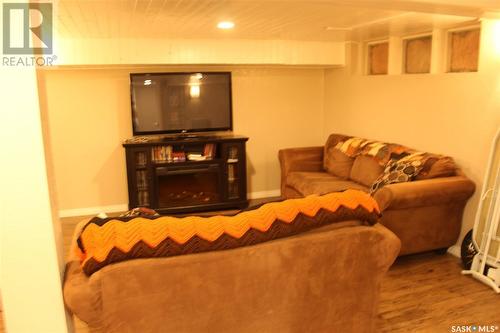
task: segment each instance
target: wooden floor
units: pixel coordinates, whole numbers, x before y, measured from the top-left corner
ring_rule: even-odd
[[[381,286],[381,297],[377,322],[377,332],[452,332],[452,325],[484,325],[500,327],[500,295],[496,294],[493,290],[468,276],[464,276],[460,274],[461,269],[460,260],[448,254],[442,255],[428,253],[398,258],[389,271]],[[71,239],[74,227],[84,217],[61,218],[65,253],[67,253]],[[83,322],[75,320],[75,329],[76,333],[87,333],[88,329]],[[0,332],[4,332],[2,318],[0,312]],[[495,330],[500,333],[500,328]]]
[[[495,293],[492,289],[468,276],[464,276],[460,274],[462,268],[459,259],[448,254],[443,255],[429,253],[398,258],[389,271],[382,284],[381,291],[381,299],[379,307],[379,316],[377,324],[380,332],[452,332],[452,325],[492,325],[496,327],[500,327],[500,295]],[[495,331],[500,333],[500,328]]]

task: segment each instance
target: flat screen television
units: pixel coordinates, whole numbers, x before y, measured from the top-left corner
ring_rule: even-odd
[[[137,135],[154,134],[223,131],[232,130],[232,109],[231,72],[203,72],[181,73],[130,73],[133,134]]]

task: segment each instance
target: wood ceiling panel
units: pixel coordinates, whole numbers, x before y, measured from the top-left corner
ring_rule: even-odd
[[[271,1],[255,0],[93,0],[61,0],[57,2],[60,27],[57,32],[66,37],[99,38],[181,38],[212,39],[226,38],[249,39],[280,39],[330,41],[342,41],[349,37],[349,30],[355,35],[357,30],[363,31],[363,27],[374,22],[379,23],[375,30],[379,34],[395,25],[404,30],[420,26],[431,26],[441,19],[441,15],[412,13],[393,24],[393,18],[408,13],[399,9],[403,5],[410,6],[410,2],[402,0],[395,6],[396,1],[358,1],[336,0],[293,1],[277,0]],[[233,20],[236,24],[234,31],[221,31],[215,27],[220,20]],[[420,1],[419,6],[426,6],[431,9],[437,7],[435,3]],[[441,6],[459,6],[452,1],[440,0],[449,3]],[[356,34],[370,37],[373,33]],[[455,21],[460,20],[465,21],[463,17],[456,17]],[[485,5],[490,5],[489,0],[485,0]],[[474,13],[482,9],[475,8]]]

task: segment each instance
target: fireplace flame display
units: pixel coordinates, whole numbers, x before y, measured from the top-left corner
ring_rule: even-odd
[[[189,170],[183,170],[181,175],[178,171],[170,174],[168,172],[158,176],[158,196],[160,208],[176,207],[181,206],[193,206],[203,204],[217,203],[220,202],[220,196],[218,192],[218,188],[219,172],[208,169],[206,172],[199,172],[199,168],[190,173]]]

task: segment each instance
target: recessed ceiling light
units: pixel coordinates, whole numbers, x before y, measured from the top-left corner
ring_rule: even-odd
[[[340,27],[326,26],[324,29],[327,31],[348,31],[353,29],[350,28]]]
[[[222,21],[218,23],[217,26],[220,29],[230,29],[234,28],[235,25],[234,22],[228,21]]]

